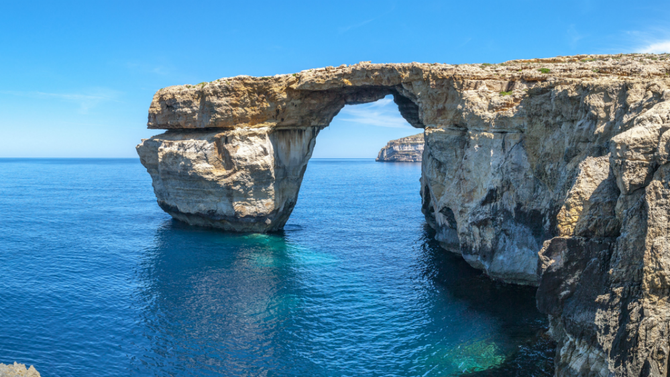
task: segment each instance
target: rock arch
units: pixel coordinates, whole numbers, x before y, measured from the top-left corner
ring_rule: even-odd
[[[500,65],[394,64],[358,64],[269,77],[242,76],[158,90],[149,109],[149,128],[168,131],[143,141],[136,149],[151,176],[159,205],[172,216],[192,224],[211,226],[233,231],[258,232],[279,230],[290,216],[317,135],[346,104],[366,103],[392,93],[402,115],[414,127],[426,129],[421,183],[422,209],[444,247],[494,278],[512,283],[538,285],[538,308],[550,315],[553,334],[558,342],[556,375],[615,376],[666,375],[669,361],[670,263],[668,238],[670,213],[670,85],[668,56],[641,55],[581,56],[511,61]]]
[[[296,203],[299,188],[318,133],[325,128],[345,105],[370,103],[392,94],[402,116],[415,127],[424,128],[416,98],[402,87],[400,74],[393,80],[365,80],[356,86],[343,77],[341,87],[327,85],[323,88],[305,89],[302,76],[310,73],[287,75],[271,78],[240,77],[220,80],[202,85],[174,87],[161,90],[156,95],[150,109],[149,128],[163,128],[169,131],[142,142],[138,147],[138,152],[153,179],[155,191],[160,207],[177,219],[196,225],[209,226],[229,231],[248,232],[268,232],[282,229]]]

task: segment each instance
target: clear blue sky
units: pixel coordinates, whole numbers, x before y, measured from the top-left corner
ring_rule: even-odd
[[[582,53],[655,52],[670,51],[670,4],[666,1],[346,1],[326,2],[212,1],[161,1],[121,1],[51,2],[5,1],[0,4],[0,157],[136,157],[134,147],[139,140],[159,132],[146,129],[147,110],[154,92],[161,87],[206,81],[243,74],[263,76],[325,66],[356,63],[360,61],[399,62],[493,63],[518,58],[546,57]],[[317,140],[316,157],[372,157],[387,140],[418,132],[401,122],[392,101],[346,107]]]

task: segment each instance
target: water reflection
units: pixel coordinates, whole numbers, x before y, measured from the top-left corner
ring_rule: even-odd
[[[492,373],[512,366],[512,375],[543,375],[531,372],[545,370],[550,361],[544,349],[537,349],[545,325],[544,319],[534,308],[533,289],[510,286],[494,282],[471,268],[458,257],[445,252],[435,243],[430,229],[421,229],[403,258],[374,260],[376,255],[362,255],[341,245],[331,252],[305,247],[306,230],[295,228],[273,235],[233,235],[188,226],[169,220],[157,231],[154,248],[148,249],[136,273],[139,284],[137,298],[143,306],[138,334],[143,338],[144,354],[131,361],[134,373],[160,375],[190,374],[263,375],[454,375],[485,371]],[[542,356],[540,360],[526,360],[533,353]],[[527,374],[518,369],[522,363]]]
[[[139,294],[145,305],[142,318],[144,328],[140,330],[150,345],[140,364],[133,368],[156,374],[169,375],[176,372],[214,374],[224,372],[236,375],[255,375],[267,373],[270,366],[284,364],[285,350],[276,348],[283,343],[275,338],[288,325],[293,312],[299,310],[300,302],[291,292],[292,286],[300,283],[291,266],[293,247],[283,237],[275,235],[252,235],[238,236],[185,226],[175,221],[170,221],[158,230],[154,249],[148,250],[146,258],[137,273],[141,288]]]
[[[532,290],[496,284],[435,244],[420,212],[419,167],[382,164],[371,161],[310,161],[299,200],[283,235],[230,235],[210,230],[189,227],[173,221],[157,207],[147,171],[136,161],[58,162],[31,161],[4,164],[0,173],[1,209],[6,215],[1,225],[0,322],[5,325],[0,340],[0,362],[20,361],[33,364],[46,376],[130,375],[153,376],[221,375],[338,376],[361,375],[405,376],[409,375],[446,376],[472,372],[496,377],[551,374],[550,352],[542,349],[544,318],[535,311]]]

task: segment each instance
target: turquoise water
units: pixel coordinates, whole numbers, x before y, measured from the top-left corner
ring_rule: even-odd
[[[312,160],[306,172],[299,201],[283,233],[267,235],[236,235],[187,226],[173,220],[156,205],[149,176],[137,160],[38,160],[0,159],[0,362],[33,363],[43,376],[179,376],[202,375],[258,376],[443,376],[467,374],[479,376],[543,376],[552,374],[552,346],[545,336],[546,320],[534,307],[534,290],[495,283],[436,245],[420,211],[419,164],[376,163],[372,160]]]

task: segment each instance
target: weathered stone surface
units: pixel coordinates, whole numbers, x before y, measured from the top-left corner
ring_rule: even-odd
[[[0,377],[40,377],[40,373],[32,366],[28,368],[23,364],[15,363],[7,365],[0,363]]]
[[[421,182],[422,208],[442,245],[494,278],[511,283],[538,285],[538,307],[551,316],[552,333],[559,343],[556,374],[560,376],[631,376],[668,375],[669,337],[670,247],[666,238],[670,227],[670,84],[668,55],[628,55],[582,56],[513,61],[497,65],[394,64],[358,64],[263,78],[243,76],[190,86],[169,87],[156,92],[149,114],[149,127],[169,130],[140,144],[137,151],[152,177],[159,204],[174,217],[191,223],[238,231],[269,231],[281,229],[295,204],[300,183],[317,135],[346,104],[371,102],[391,94],[406,121],[425,132]]]
[[[141,161],[152,177],[155,194],[161,208],[177,219],[196,225],[215,227],[230,231],[247,232],[262,232],[279,230],[284,226],[297,200],[298,192],[319,128],[312,127],[289,129],[273,129],[265,127],[248,130],[190,130],[186,132],[168,132],[143,141],[137,148]]]
[[[386,146],[382,148],[378,154],[376,161],[381,162],[421,162],[424,148],[424,134],[418,134],[398,139],[389,141]]]

